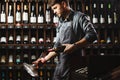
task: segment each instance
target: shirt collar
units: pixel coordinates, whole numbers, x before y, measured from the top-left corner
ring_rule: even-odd
[[[70,9],[70,14],[66,17],[68,18],[63,19],[62,17],[59,18],[60,22],[64,22],[69,21],[73,19],[73,15],[74,11],[73,9]]]

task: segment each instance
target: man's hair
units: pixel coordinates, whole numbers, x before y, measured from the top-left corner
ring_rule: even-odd
[[[67,3],[68,5],[69,1],[67,0],[48,0],[48,3],[49,7],[50,7],[57,3],[59,4],[60,3],[63,1]]]

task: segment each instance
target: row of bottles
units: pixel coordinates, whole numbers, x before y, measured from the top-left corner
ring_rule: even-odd
[[[110,26],[108,27],[109,26],[105,26],[103,27],[97,28],[96,30],[98,34],[98,40],[96,40],[92,43],[97,44],[114,44],[112,45],[116,44],[120,44],[120,31],[119,27],[116,27],[116,28],[113,26],[111,26],[115,28],[111,28]]]
[[[0,5],[0,9],[1,7],[0,12],[0,23],[3,23],[14,24],[18,25],[24,23],[22,24],[35,23],[51,23],[52,20],[54,22],[52,23],[56,23],[58,22],[58,18],[56,15],[52,15],[54,16],[53,20],[52,17],[51,19],[52,13],[46,1],[45,6],[43,1],[38,2],[38,3],[34,1],[30,2],[23,1],[23,2],[18,1],[16,2],[8,1],[10,2],[1,2]]]
[[[1,51],[0,56],[1,54],[0,59],[0,64],[5,64],[11,66],[15,65],[19,65],[23,63],[23,62],[30,63],[30,64],[34,61],[38,59],[41,55],[42,52],[44,52],[44,54],[42,54],[43,56],[47,54],[47,51],[45,51],[51,47],[45,47],[47,48],[41,47],[32,47],[24,48],[20,46],[15,46],[17,47],[0,48],[0,53]],[[48,61],[47,62],[46,64],[56,64],[58,60],[58,59],[57,55],[55,58]]]
[[[89,47],[85,49],[85,55],[102,55],[100,56],[109,55],[118,55],[119,57],[120,53],[120,46],[114,46],[110,45],[108,46],[103,45],[105,46],[89,46]]]
[[[96,24],[100,23],[98,24],[118,24],[119,22],[119,12],[118,14],[119,10],[118,12],[119,9],[117,5],[115,4],[117,4],[117,0],[113,1],[114,0],[105,0],[107,1],[101,0],[92,0],[92,5],[91,3],[92,7],[92,23]]]
[[[49,67],[41,68],[38,70],[39,76],[37,77],[32,77],[29,75],[28,75],[26,71],[22,69],[17,69],[17,67],[10,67],[12,68],[0,69],[1,74],[0,72],[0,80],[52,80],[52,79],[54,68]]]
[[[50,44],[48,43],[53,43],[54,39],[52,39],[52,37],[54,38],[56,37],[55,33],[56,35],[56,28],[51,26],[43,26],[45,27],[41,26],[17,26],[13,27],[15,26],[11,26],[5,27],[7,26],[1,26],[0,31],[0,44],[42,44],[46,43]]]

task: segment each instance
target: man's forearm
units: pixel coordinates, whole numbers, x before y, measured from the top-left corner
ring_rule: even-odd
[[[46,59],[44,60],[48,60],[58,54],[55,52],[49,52],[44,58]]]

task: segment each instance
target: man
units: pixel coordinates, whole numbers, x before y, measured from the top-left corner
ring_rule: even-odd
[[[82,47],[86,46],[87,44],[92,42],[97,39],[96,31],[95,30],[93,26],[89,20],[86,15],[80,12],[77,12],[73,10],[69,7],[69,3],[68,0],[50,0],[51,2],[49,4],[54,13],[59,17],[59,23],[57,29],[57,35],[56,44],[55,42],[54,47],[57,47],[61,45],[66,46],[63,52],[55,52],[53,51],[48,53],[45,57],[37,59],[37,60],[33,62],[33,63],[37,65],[41,62],[44,63],[51,58],[57,55],[59,55],[59,61],[56,67],[54,74],[53,80],[76,80],[72,78],[72,73],[75,69],[79,68],[79,62],[81,54]],[[80,79],[75,79],[78,80]]]

